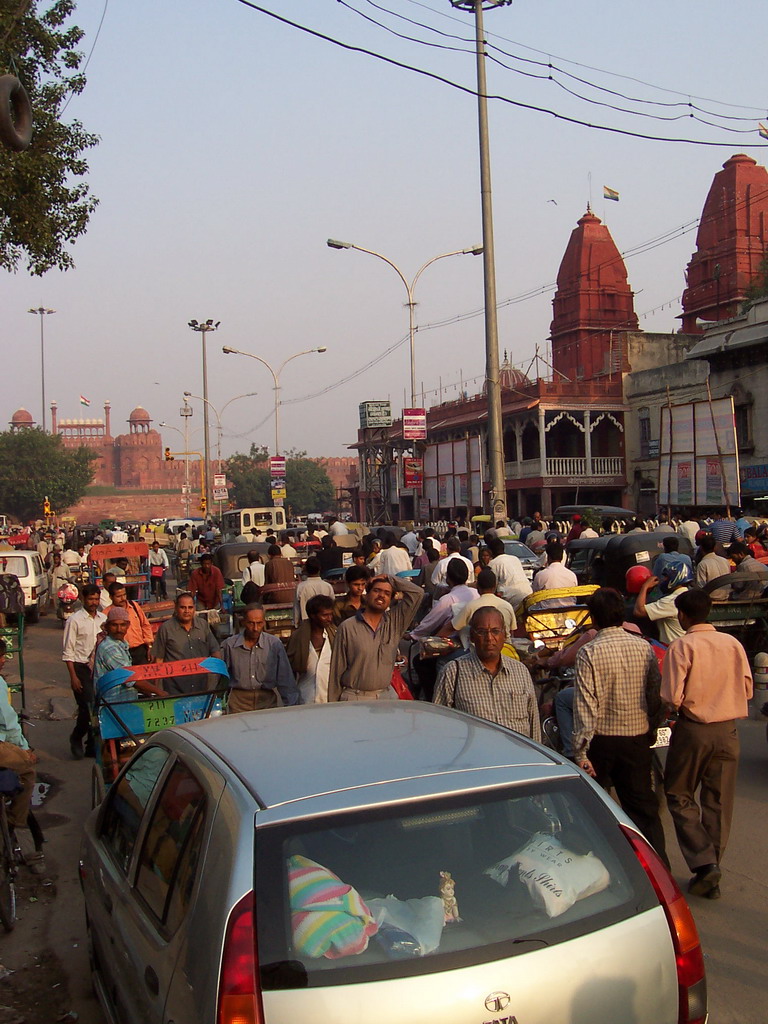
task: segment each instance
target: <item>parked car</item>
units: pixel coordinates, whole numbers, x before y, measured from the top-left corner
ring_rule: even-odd
[[[36,551],[15,549],[9,546],[0,547],[0,573],[15,575],[19,580],[24,594],[25,616],[28,623],[36,623],[40,615],[46,613],[50,607],[49,582],[41,559]]]
[[[672,877],[650,846],[609,797],[571,763],[520,735],[451,710],[417,702],[350,702],[254,712],[163,729],[138,750],[85,825],[80,867],[96,990],[110,1019],[130,1024],[154,1022],[276,1024],[294,1020],[343,1024],[434,1024],[517,1020],[522,1024],[619,1024],[704,1024],[707,1010],[703,957],[692,916]]]

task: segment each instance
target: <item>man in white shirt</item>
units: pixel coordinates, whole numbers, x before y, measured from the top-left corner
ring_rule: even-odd
[[[334,518],[330,521],[328,533],[332,536],[343,536],[348,535],[348,530],[345,524]]]
[[[394,536],[390,531],[384,534],[383,548],[378,558],[378,567],[376,572],[394,577],[400,572],[410,570],[412,566],[410,555],[405,547],[397,545]]]
[[[683,590],[687,589],[693,578],[691,570],[683,562],[664,565],[660,579],[653,575],[643,582],[637,596],[634,608],[634,615],[639,618],[647,618],[658,623],[659,635],[662,642],[668,644],[684,635],[685,631],[679,620],[676,599]],[[646,603],[647,594],[658,583],[663,596],[654,602]]]
[[[697,587],[704,588],[708,582],[723,576],[728,576],[731,572],[731,564],[727,559],[715,553],[716,543],[713,534],[706,534],[701,538],[700,547],[702,557],[696,566],[695,573]],[[727,600],[730,595],[730,586],[727,585],[708,594],[712,601]]]
[[[515,556],[506,554],[502,540],[498,538],[492,538],[489,542],[489,547],[493,556],[489,566],[497,576],[499,593],[505,599],[515,608],[532,592],[532,587],[524,572],[521,561]]]
[[[305,579],[296,586],[294,606],[294,625],[298,626],[300,622],[308,617],[306,607],[309,600],[314,596],[323,595],[335,601],[335,593],[332,584],[320,578],[320,563],[315,557],[308,558],[304,566]]]
[[[447,556],[438,561],[432,573],[431,581],[434,586],[445,585],[447,577],[447,568],[449,563],[455,559],[460,559],[467,565],[469,574],[473,574],[474,570],[474,566],[471,561],[460,554],[461,547],[461,543],[457,537],[451,537],[446,543],[446,548],[448,552]],[[472,575],[467,576],[471,579]]]
[[[516,615],[510,603],[496,595],[498,583],[495,573],[489,568],[483,568],[476,579],[478,596],[474,596],[466,604],[454,604],[452,614],[452,628],[458,632],[464,649],[468,650],[470,646],[469,631],[469,626],[473,613],[482,607],[492,607],[499,611],[503,618],[507,636],[516,628]]]
[[[84,755],[82,741],[86,739],[86,756],[93,756],[94,744],[90,714],[90,704],[93,699],[92,673],[89,660],[94,650],[101,627],[107,616],[99,610],[99,587],[94,584],[88,584],[82,589],[81,598],[83,607],[67,619],[64,633],[62,658],[68,669],[71,686],[78,711],[76,723],[70,737],[70,747],[73,758],[80,760]]]
[[[292,558],[297,557],[298,553],[291,543],[292,535],[286,533],[282,533],[280,541],[281,553],[284,557],[289,559]]]
[[[420,543],[419,539],[414,529],[412,528],[401,537],[401,543],[405,545],[412,558],[417,553]]]
[[[546,568],[540,570],[533,578],[532,591],[563,589],[578,586],[578,580],[574,572],[566,568],[563,564],[564,549],[562,543],[558,540],[554,539],[547,542],[546,546],[547,564]]]
[[[701,528],[699,522],[691,518],[690,512],[687,512],[688,517],[678,525],[677,532],[680,535],[686,537],[695,549],[696,544],[696,536]]]

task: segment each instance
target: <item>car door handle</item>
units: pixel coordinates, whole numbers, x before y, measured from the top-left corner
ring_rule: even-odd
[[[153,995],[157,995],[159,992],[159,981],[155,972],[151,966],[147,966],[144,973],[144,980],[147,987]]]

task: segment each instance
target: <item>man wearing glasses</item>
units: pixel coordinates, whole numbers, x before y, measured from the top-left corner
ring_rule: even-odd
[[[535,692],[529,671],[520,662],[501,654],[507,632],[502,614],[498,609],[489,606],[480,608],[473,614],[470,624],[470,641],[472,646],[467,654],[445,664],[438,677],[433,703],[456,709],[490,721],[539,741],[541,737],[540,722]]]

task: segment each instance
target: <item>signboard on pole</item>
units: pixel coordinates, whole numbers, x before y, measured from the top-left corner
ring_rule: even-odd
[[[222,487],[214,486],[213,491],[213,500],[219,502],[223,502],[228,501],[228,490],[226,487]]]
[[[402,410],[403,440],[424,440],[427,436],[427,429],[426,410],[423,408],[411,408]]]
[[[214,488],[226,488],[226,475],[217,473],[213,477],[213,484]]]
[[[360,429],[379,428],[388,427],[392,425],[391,401],[369,401],[360,403],[359,407],[360,425]]]
[[[282,456],[274,456],[269,459],[270,465],[270,474],[272,478],[285,478],[286,468],[286,459]]]
[[[733,398],[729,397],[665,407],[661,409],[658,500],[660,505],[727,506],[735,507],[740,504],[739,469]]]
[[[403,457],[403,469],[404,487],[420,489],[423,482],[423,459],[419,457]]]
[[[418,502],[418,513],[420,521],[425,522],[430,521],[430,502],[428,498],[420,498]]]

